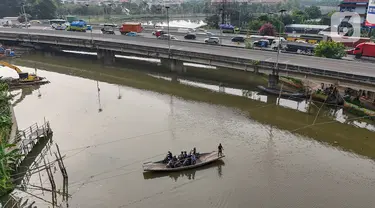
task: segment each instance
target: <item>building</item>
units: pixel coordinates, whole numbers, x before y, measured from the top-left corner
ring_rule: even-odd
[[[355,12],[359,14],[361,18],[361,23],[364,24],[366,17],[369,0],[344,0],[339,4],[340,10],[340,12]]]

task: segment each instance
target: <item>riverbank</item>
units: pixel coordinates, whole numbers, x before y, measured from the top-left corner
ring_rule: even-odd
[[[371,158],[375,159],[375,140],[372,140],[374,133],[366,129],[359,128],[348,124],[339,123],[328,116],[322,115],[316,117],[319,107],[310,106],[310,113],[305,113],[282,107],[270,102],[265,103],[243,97],[215,92],[205,89],[183,85],[175,82],[171,82],[149,76],[143,72],[122,67],[109,67],[99,65],[92,61],[61,57],[52,57],[48,59],[38,56],[28,56],[13,62],[22,66],[36,66],[37,68],[64,74],[68,74],[114,84],[124,85],[140,89],[148,90],[164,94],[169,94],[189,100],[226,106],[239,109],[248,115],[247,116],[261,123],[269,125],[295,133],[301,134],[319,141]],[[207,69],[207,75],[214,72]],[[249,78],[247,76],[244,80]]]

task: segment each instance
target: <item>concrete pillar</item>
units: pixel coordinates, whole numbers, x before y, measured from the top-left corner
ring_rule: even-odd
[[[268,87],[271,88],[276,88],[279,81],[279,77],[278,75],[270,74],[269,73],[268,83]]]
[[[186,72],[186,68],[184,67],[183,62],[175,59],[170,59],[162,58],[161,61],[161,65],[171,70],[169,71],[180,73]]]
[[[114,63],[115,63],[115,55],[113,51],[107,50],[98,50],[97,54],[97,58],[102,61],[105,65],[110,65]]]

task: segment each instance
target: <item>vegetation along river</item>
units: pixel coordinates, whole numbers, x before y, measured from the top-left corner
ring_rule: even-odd
[[[16,104],[15,109],[19,128],[23,129],[35,122],[42,122],[46,117],[54,131],[53,140],[59,144],[69,176],[70,207],[152,207],[156,208],[195,207],[241,207],[294,208],[309,207],[320,208],[343,207],[369,208],[375,204],[374,192],[375,184],[375,147],[373,127],[370,121],[345,122],[346,116],[339,117],[325,108],[316,119],[317,108],[312,108],[310,114],[306,112],[306,102],[297,103],[298,110],[293,109],[293,102],[284,100],[277,107],[276,98],[258,95],[250,90],[247,96],[226,94],[153,77],[143,72],[132,70],[132,64],[126,65],[127,70],[120,70],[115,67],[103,67],[91,60],[62,57],[51,57],[47,59],[37,54],[14,62],[25,70],[32,71],[35,65],[38,69],[38,75],[46,77],[52,82],[42,86]],[[226,156],[223,161],[201,169],[174,174],[143,174],[142,162],[162,159],[168,150],[175,153],[197,147],[197,152],[215,151],[219,143],[223,144]],[[34,177],[31,182],[40,180]],[[44,182],[47,176],[42,176]]]

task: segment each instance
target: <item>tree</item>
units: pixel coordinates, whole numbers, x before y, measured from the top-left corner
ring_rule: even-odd
[[[292,13],[292,18],[294,21],[294,23],[299,24],[300,24],[307,19],[308,19],[308,17],[306,13],[300,10],[293,10]]]
[[[26,4],[25,8],[26,12],[30,14],[33,18],[40,19],[51,19],[56,17],[57,12],[57,8],[58,2],[57,4],[56,0],[26,0]]]
[[[256,20],[250,21],[248,25],[248,29],[254,31],[254,30],[258,31],[262,26],[265,22],[263,21],[261,21],[257,19]]]
[[[26,22],[25,14],[20,14],[17,19],[20,23],[22,23]],[[27,20],[30,20],[31,19],[31,15],[27,14],[26,13]]]
[[[0,0],[0,18],[12,16],[13,17],[18,16],[21,10],[21,0]]]
[[[320,23],[320,24],[325,25],[330,25],[331,23],[331,16],[337,11],[332,11],[322,17]]]
[[[316,6],[311,6],[306,8],[305,7],[305,12],[309,19],[313,19],[320,18],[322,15],[320,8]]]
[[[215,14],[215,15],[210,16],[206,18],[207,26],[211,28],[218,28],[219,22],[219,15]]]
[[[284,25],[294,24],[293,23],[293,17],[291,15],[287,14],[286,14],[281,17],[281,18]]]
[[[315,49],[315,56],[322,57],[337,59],[341,59],[344,55],[345,57],[345,47],[342,43],[331,41],[321,41]]]
[[[275,36],[276,34],[274,26],[270,23],[267,23],[263,25],[259,30],[260,35],[265,36]]]

